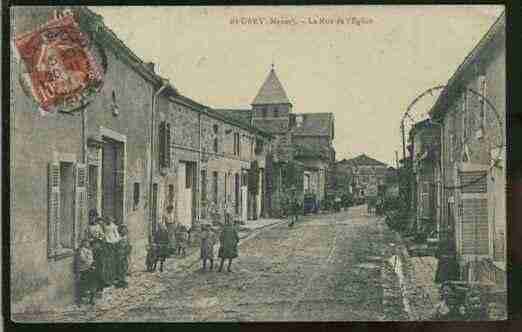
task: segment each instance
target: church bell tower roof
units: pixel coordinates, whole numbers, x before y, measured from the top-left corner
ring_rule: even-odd
[[[277,76],[273,64],[272,67],[267,78],[261,87],[257,95],[251,105],[274,104],[291,104],[282,85]]]

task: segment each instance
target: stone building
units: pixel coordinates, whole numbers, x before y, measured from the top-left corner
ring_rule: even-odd
[[[44,116],[39,113],[39,106],[20,82],[27,66],[16,52],[11,54],[11,157],[11,297],[14,311],[29,309],[44,309],[51,304],[55,305],[69,303],[74,299],[74,284],[73,255],[86,226],[88,209],[97,208],[100,214],[112,217],[127,224],[133,248],[132,260],[145,250],[148,234],[146,206],[150,152],[150,118],[153,96],[163,81],[109,30],[103,24],[100,17],[82,7],[77,7],[73,12],[90,40],[96,61],[104,66],[104,81],[101,90],[83,112],[67,113],[58,112]],[[63,7],[12,7],[13,24],[12,39],[44,27],[59,20]],[[129,183],[138,183],[141,188],[137,200],[133,200],[133,187]]]
[[[440,195],[441,185],[435,181],[440,171],[439,155],[440,151],[440,128],[432,124],[430,120],[424,120],[415,124],[410,131],[409,136],[409,141],[411,145],[412,156],[413,196],[413,208],[415,212],[414,228],[419,232],[428,233],[437,229],[437,217],[440,213],[438,206],[438,200]]]
[[[206,217],[202,201],[226,202],[239,219],[245,219],[248,213],[259,215],[263,209],[265,191],[263,185],[248,186],[246,174],[255,168],[252,184],[265,182],[263,171],[271,144],[271,135],[243,123],[229,119],[179,93],[173,85],[155,73],[153,64],[143,62],[104,24],[102,18],[85,7],[13,7],[11,14],[13,25],[11,38],[15,45],[31,43],[27,50],[34,52],[23,58],[14,48],[10,58],[11,82],[11,199],[10,239],[11,247],[11,298],[13,312],[39,310],[71,303],[75,298],[74,253],[85,232],[88,211],[95,208],[103,217],[111,217],[127,226],[132,247],[131,269],[143,269],[146,251],[153,232],[167,205],[174,204],[176,221],[197,229],[199,219]],[[102,69],[103,84],[91,98],[82,100],[81,110],[46,112],[37,101],[38,92],[24,84],[33,72],[33,59],[55,67],[56,52],[75,52],[59,58],[58,64],[64,65],[74,55],[84,62],[91,61]],[[57,48],[48,42],[59,35],[46,33],[62,26],[67,22],[65,47]],[[70,71],[52,71],[54,78],[51,83],[62,82],[63,75],[78,74]],[[64,91],[55,86],[43,85],[49,98]],[[73,48],[78,39],[89,45],[89,57],[80,46]],[[81,68],[85,63],[67,63],[72,68]],[[78,77],[70,77],[70,85],[78,81]]]
[[[472,281],[491,282],[505,290],[506,284],[506,210],[505,116],[506,112],[505,21],[505,13],[495,23],[466,58],[449,80],[430,113],[432,120],[440,125],[441,131],[442,151],[441,155],[442,173],[439,178],[443,185],[441,201],[441,229],[455,241],[462,279]]]
[[[344,159],[338,162],[338,167],[345,169],[349,169],[349,171],[352,176],[352,189],[353,197],[355,202],[361,202],[365,201],[367,197],[373,196],[377,196],[379,190],[379,186],[384,186],[388,166],[384,163],[370,157],[365,154],[363,154],[351,159]]]
[[[293,113],[293,106],[286,93],[273,67],[267,77],[253,101],[250,109],[221,109],[217,111],[227,116],[232,117],[251,124],[256,128],[269,133],[273,136],[270,169],[271,174],[267,188],[271,198],[269,204],[273,215],[278,215],[281,211],[281,205],[286,189],[295,186],[302,196],[306,192],[315,193],[318,200],[322,200],[326,194],[328,170],[335,159],[335,151],[332,144],[334,136],[334,117],[332,113]]]

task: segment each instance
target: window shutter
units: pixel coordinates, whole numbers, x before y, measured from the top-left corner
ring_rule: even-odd
[[[159,154],[159,166],[162,167],[165,165],[165,137],[165,122],[161,122],[159,128],[159,146],[158,150]]]
[[[122,144],[120,148],[116,149],[115,168],[115,176],[114,199],[114,204],[115,212],[114,216],[116,219],[123,218],[124,214],[124,209],[123,202],[125,183],[125,176],[124,153],[124,145]],[[123,222],[123,220],[116,220],[120,222]]]
[[[58,245],[60,243],[59,238],[60,206],[60,166],[59,162],[49,163],[48,174],[48,188],[49,186],[48,195],[48,257],[53,256]]]
[[[165,142],[166,140],[165,149],[165,154],[166,158],[165,163],[165,167],[171,168],[171,131],[170,124],[166,124],[166,135]]]
[[[83,232],[81,231],[86,228],[87,222],[87,169],[85,164],[80,164],[76,164],[75,181],[75,185],[74,224],[74,248],[78,248],[80,241],[80,236]]]

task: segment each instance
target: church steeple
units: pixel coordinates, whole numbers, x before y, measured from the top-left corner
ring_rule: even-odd
[[[269,74],[252,103],[253,106],[258,105],[288,104],[291,105],[291,103],[282,85],[277,76],[275,70],[273,62]]]

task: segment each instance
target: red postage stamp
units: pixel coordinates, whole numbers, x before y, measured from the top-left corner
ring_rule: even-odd
[[[37,29],[17,37],[15,42],[16,46],[25,66],[22,81],[44,112],[60,111],[73,111],[85,103],[87,99],[98,91],[103,81],[103,72],[89,47],[89,37],[81,31],[79,26],[72,15],[67,15],[51,20]]]

